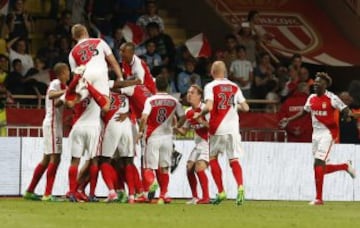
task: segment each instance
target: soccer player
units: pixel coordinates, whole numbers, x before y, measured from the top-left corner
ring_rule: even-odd
[[[132,168],[135,149],[134,138],[131,130],[132,124],[129,117],[129,103],[128,98],[124,95],[111,92],[111,102],[110,111],[103,115],[104,126],[104,138],[102,144],[102,151],[100,155],[100,168],[105,182],[109,190],[109,195],[106,201],[108,202],[117,200],[118,197],[114,187],[114,180],[112,179],[114,170],[110,163],[116,151],[116,157],[120,157],[123,161],[125,166],[125,178],[128,186],[129,194],[128,203],[135,203],[135,189],[133,173],[133,168]]]
[[[338,171],[347,171],[351,177],[355,179],[355,170],[351,167],[351,162],[339,164],[326,164],[331,147],[338,136],[338,129],[334,115],[336,109],[340,111],[342,116],[346,119],[347,117],[352,115],[350,110],[336,95],[326,89],[331,85],[332,80],[327,73],[321,72],[317,72],[314,87],[315,93],[309,96],[302,110],[293,116],[287,118],[283,118],[280,122],[280,126],[285,128],[288,123],[305,115],[310,112],[311,113],[313,130],[312,141],[312,150],[314,158],[314,173],[316,192],[316,196],[315,200],[311,201],[309,205],[323,205],[322,193],[323,187],[324,175]]]
[[[167,190],[169,181],[169,168],[171,165],[171,154],[173,150],[173,144],[172,139],[173,131],[172,126],[175,113],[182,121],[185,117],[181,104],[173,97],[165,92],[166,91],[168,84],[167,78],[159,75],[156,80],[156,87],[158,91],[157,93],[146,100],[140,123],[139,132],[137,138],[138,140],[143,137],[145,131],[145,142],[146,142],[143,161],[145,184],[144,189],[149,189],[148,199],[152,199],[158,187],[158,184],[155,178],[154,170],[157,170],[160,166],[159,179],[160,188],[161,190],[159,199],[156,203],[160,204],[164,204],[166,199]]]
[[[236,201],[236,205],[242,205],[244,202],[244,192],[242,170],[239,160],[239,155],[242,151],[241,144],[241,136],[239,132],[239,117],[237,112],[238,110],[246,112],[249,111],[249,107],[238,86],[225,78],[226,72],[226,67],[224,62],[220,61],[215,61],[212,65],[211,70],[211,74],[214,80],[206,85],[204,91],[205,106],[201,110],[199,113],[195,113],[193,118],[197,119],[205,115],[210,112],[209,129],[210,139],[209,137],[210,151],[210,162],[211,172],[218,189],[218,193],[213,203],[218,204],[226,198],[226,194],[223,187],[222,178],[222,172],[218,160],[218,155],[224,152],[226,153],[236,181],[238,190]]]
[[[140,85],[141,84],[145,85],[152,94],[156,94],[156,89],[154,81],[149,68],[145,62],[137,56],[135,54],[135,46],[132,42],[128,42],[121,45],[120,50],[121,55],[122,59],[122,66],[124,74],[124,78],[127,80],[131,80],[140,79],[141,81]]]
[[[190,155],[187,162],[187,175],[190,186],[192,193],[192,200],[188,201],[187,204],[206,204],[210,202],[208,186],[208,179],[205,170],[207,168],[209,160],[209,144],[208,140],[209,138],[208,129],[209,125],[208,123],[209,115],[198,119],[193,119],[194,113],[201,111],[205,104],[201,102],[202,94],[202,89],[197,85],[191,85],[187,93],[187,100],[191,106],[185,112],[186,120],[182,128],[175,128],[175,130],[183,135],[185,135],[188,130],[192,128],[195,132],[195,146]],[[199,199],[197,192],[197,180],[195,174],[196,172],[203,192],[202,199]]]
[[[64,63],[57,63],[54,67],[54,71],[57,77],[58,78],[50,82],[47,92],[45,102],[46,112],[42,127],[43,129],[43,135],[44,155],[42,160],[36,167],[30,184],[24,196],[25,199],[31,199],[35,200],[40,199],[34,192],[37,185],[45,170],[47,170],[46,186],[44,195],[41,199],[44,201],[55,201],[59,200],[52,195],[52,190],[57,170],[59,164],[62,151],[62,138],[63,134],[62,123],[63,108],[62,103],[59,99],[65,92],[66,87],[66,83],[69,79],[70,73],[68,66]]]

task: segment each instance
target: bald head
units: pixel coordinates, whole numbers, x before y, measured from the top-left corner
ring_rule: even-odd
[[[120,46],[120,52],[122,59],[129,63],[132,61],[134,53],[135,53],[135,44],[131,42],[126,42]]]
[[[222,61],[216,61],[212,64],[211,71],[211,75],[212,75],[214,79],[220,79],[225,78],[226,72],[227,72],[225,63]]]
[[[345,91],[343,93],[342,91],[339,95],[339,98],[347,105],[349,106],[350,105],[353,103],[353,99],[349,93]]]
[[[88,38],[89,37],[87,29],[84,25],[79,24],[75,24],[72,28],[71,31],[73,39],[77,41],[84,38]]]

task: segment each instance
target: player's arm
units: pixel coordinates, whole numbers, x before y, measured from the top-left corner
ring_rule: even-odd
[[[144,133],[146,125],[148,118],[148,114],[144,114],[143,112],[141,119],[140,118],[139,130],[138,134],[136,138],[136,142],[138,143],[140,139],[144,136]]]
[[[49,91],[49,99],[51,100],[56,99],[60,97],[64,94],[66,90],[62,90],[58,91],[52,90],[53,91]]]
[[[141,80],[137,79],[133,80],[119,80],[115,81],[111,80],[109,81],[109,85],[110,89],[116,89],[132,86],[141,84]]]
[[[280,120],[279,125],[281,128],[285,128],[288,124],[289,123],[294,120],[298,119],[306,115],[308,113],[304,110],[306,109],[303,109],[294,115],[287,118],[286,117]]]
[[[243,112],[249,112],[249,106],[247,102],[245,101],[246,102],[242,102],[237,105],[237,110]]]
[[[212,111],[213,107],[213,100],[206,100],[205,106],[202,108],[201,112],[197,113],[194,113],[194,117],[193,118],[198,120],[199,122],[199,118],[202,116],[206,116],[205,115]]]

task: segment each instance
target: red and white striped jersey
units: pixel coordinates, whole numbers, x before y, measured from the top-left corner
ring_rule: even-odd
[[[180,116],[184,116],[184,111],[181,104],[175,98],[170,95],[166,93],[158,93],[150,97],[146,101],[144,107],[143,114],[148,115],[146,133],[146,138],[149,138],[151,136],[168,135],[172,135],[173,133],[172,127],[174,115]]]
[[[129,112],[129,99],[125,95],[117,93],[111,93],[110,98],[110,110],[103,115],[102,118],[104,122],[105,126],[109,123],[109,121],[116,117],[116,114],[124,114]]]
[[[319,96],[315,94],[311,94],[308,98],[304,106],[304,110],[311,113],[313,130],[313,134],[320,130],[329,130],[334,139],[338,137],[338,127],[335,118],[335,111],[336,109],[340,111],[344,110],[347,106],[342,102],[338,96],[327,90],[323,95]]]
[[[142,84],[144,84],[152,94],[156,94],[156,88],[154,80],[152,76],[149,68],[145,62],[137,56],[135,55],[134,54],[132,62],[129,64],[123,61],[122,63],[124,80],[125,79],[130,80],[140,79]]]
[[[195,133],[195,137],[194,139],[196,144],[197,144],[203,141],[208,141],[209,135],[208,128],[201,124],[195,119],[193,119],[194,113],[199,112],[201,112],[201,109],[206,105],[202,103],[200,103],[200,106],[195,109],[191,107],[187,108],[185,112],[186,120],[184,124],[184,128],[190,129],[194,129]],[[204,116],[200,117],[205,121],[208,121],[209,119],[209,115],[208,113],[204,118]]]
[[[234,83],[226,79],[221,79],[219,80],[214,80],[206,85],[204,89],[204,97],[205,101],[209,100],[213,101],[213,108],[210,114],[209,127],[209,131],[210,135],[223,135],[228,134],[239,133],[239,117],[237,111],[237,104],[244,102],[246,101],[241,91],[238,86]]]
[[[84,99],[80,102],[76,104],[74,108],[73,125],[90,126],[97,126],[101,124],[101,118],[100,113],[101,115],[101,110],[93,98],[90,95]]]
[[[47,90],[45,101],[45,117],[43,121],[43,125],[61,126],[62,125],[63,113],[63,106],[56,108],[55,105],[55,99],[49,99],[49,93],[52,91],[60,91],[64,89],[66,89],[66,85],[62,83],[59,79],[53,79],[55,80],[51,81]]]
[[[107,63],[105,57],[112,54],[111,48],[106,44],[106,42],[99,38],[88,38],[77,41],[79,42],[74,46],[69,55],[69,63],[72,71],[78,66],[82,65],[86,65],[86,71],[95,72],[108,72],[108,68]]]
[[[135,115],[137,119],[141,118],[142,113],[144,108],[144,105],[147,98],[152,96],[152,94],[149,90],[145,85],[135,85],[137,86],[132,86],[123,88],[121,89],[121,93],[126,95],[129,99],[131,113]]]

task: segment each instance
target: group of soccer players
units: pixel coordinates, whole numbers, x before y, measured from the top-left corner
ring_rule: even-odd
[[[95,194],[99,171],[109,191],[106,202],[118,201],[131,203],[142,202],[155,202],[159,204],[169,203],[172,199],[168,196],[169,172],[173,147],[173,132],[184,134],[190,129],[195,130],[195,146],[188,159],[187,166],[187,175],[193,197],[187,204],[217,204],[226,199],[222,178],[222,171],[218,161],[218,155],[222,153],[226,154],[237,185],[236,205],[243,205],[245,198],[242,170],[239,159],[242,152],[238,111],[249,112],[249,107],[238,86],[226,79],[226,66],[221,60],[213,63],[211,71],[214,80],[206,85],[204,91],[194,84],[190,87],[186,98],[191,106],[184,112],[179,101],[167,93],[168,82],[166,77],[158,76],[155,83],[146,64],[134,54],[135,46],[131,43],[125,43],[119,50],[122,57],[122,70],[118,65],[111,50],[105,42],[98,38],[90,38],[85,26],[77,24],[72,27],[72,36],[77,43],[69,54],[70,67],[74,75],[68,86],[66,84],[71,76],[67,64],[59,63],[53,67],[57,78],[50,83],[46,97],[46,115],[43,123],[44,157],[35,169],[31,182],[23,198],[47,201],[59,201],[51,194],[62,149],[62,112],[64,106],[74,110],[73,125],[69,137],[69,150],[72,157],[68,172],[69,176],[69,190],[66,196],[72,202],[87,201],[94,202],[98,201]],[[315,138],[313,149],[315,157],[315,176],[317,196],[313,204],[318,205],[322,204],[322,186],[324,174],[344,169],[354,178],[355,173],[350,164],[326,165],[329,150],[334,138],[331,116],[335,108],[342,110],[345,115],[352,115],[348,109],[337,97],[326,90],[330,83],[328,75],[320,74],[315,81],[315,87],[317,94],[310,96],[304,110],[312,112]],[[214,200],[210,200],[207,176],[205,172],[209,166],[218,191]],[[47,169],[46,189],[42,198],[34,193],[36,186]],[[108,81],[108,63],[118,78],[114,81]],[[142,154],[141,168],[134,165],[134,156]],[[297,116],[282,120],[282,126],[304,113],[300,112]],[[197,178],[201,184],[202,198],[197,192]],[[82,156],[86,161],[79,173],[79,165]],[[88,196],[83,192],[88,183],[91,187]],[[142,143],[142,151],[136,151],[136,143]],[[160,197],[155,201],[154,196],[159,187]],[[128,194],[125,193],[124,182],[128,188]]]

